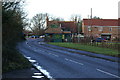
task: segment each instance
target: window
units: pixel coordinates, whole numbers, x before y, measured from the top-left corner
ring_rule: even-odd
[[[60,26],[61,28],[61,23]]]
[[[110,26],[109,31],[112,31],[112,27],[111,28]]]
[[[103,31],[103,27],[99,27],[98,29],[99,31]]]
[[[88,31],[91,31],[91,26],[88,26]]]

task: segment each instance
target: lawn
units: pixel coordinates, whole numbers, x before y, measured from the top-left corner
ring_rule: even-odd
[[[117,55],[120,54],[119,52],[118,54],[118,51],[119,50],[115,50],[107,48],[98,47],[87,45],[75,43],[55,43],[49,42],[51,43],[47,43],[50,44],[59,46],[64,47],[75,49],[86,51],[93,52],[99,54],[103,54],[113,56],[119,56]]]

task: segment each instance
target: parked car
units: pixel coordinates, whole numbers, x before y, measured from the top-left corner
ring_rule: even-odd
[[[45,36],[46,35],[42,35],[41,37],[40,35],[40,38],[44,38]]]
[[[39,38],[39,36],[37,35],[32,35],[31,38]]]
[[[34,34],[33,36],[32,34],[31,38],[35,38]]]
[[[35,38],[39,38],[39,36],[37,35],[35,35]]]
[[[94,39],[96,40],[92,40],[92,42],[106,42],[107,40],[103,38],[99,37],[99,38]]]

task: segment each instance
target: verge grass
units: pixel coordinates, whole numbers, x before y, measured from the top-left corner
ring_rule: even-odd
[[[87,45],[75,43],[55,43],[49,42],[51,43],[47,43],[50,44],[58,46],[70,48],[75,49],[86,51],[93,52],[94,53],[108,55],[113,56],[117,56],[117,58],[119,54],[120,55],[120,53],[117,51],[119,50],[114,50],[112,49],[99,47]]]

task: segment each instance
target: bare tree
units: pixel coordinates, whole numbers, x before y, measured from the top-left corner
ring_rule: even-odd
[[[80,22],[81,20],[81,16],[77,14],[73,14],[73,16],[72,14],[70,20],[73,21],[75,21]]]
[[[38,35],[42,35],[44,31],[45,27],[46,18],[47,14],[46,14],[41,13],[37,14],[33,17],[31,21],[31,25],[34,27],[32,29],[29,25],[29,29],[30,27],[33,31],[34,29],[34,32]]]
[[[64,19],[59,17],[51,17],[51,20],[58,21],[64,21]]]
[[[94,15],[93,19],[102,19],[102,18],[95,16]]]

